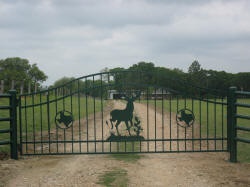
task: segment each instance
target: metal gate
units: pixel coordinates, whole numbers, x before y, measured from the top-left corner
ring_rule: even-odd
[[[0,149],[2,145],[5,149],[9,149],[10,151],[10,157],[13,159],[18,159],[17,139],[17,105],[16,92],[15,90],[11,90],[8,94],[0,94]],[[9,147],[5,147],[3,146],[9,145]],[[1,153],[1,149],[0,150]]]
[[[164,80],[164,86],[160,81],[152,83],[148,81],[152,73],[144,72],[120,71],[122,72],[108,72],[95,74],[82,77],[71,81],[59,87],[53,88],[32,94],[26,94],[20,95],[19,109],[20,143],[21,155],[88,154],[135,153],[191,152],[211,152],[228,151],[227,139],[229,131],[227,129],[227,100],[224,98],[227,94],[212,90],[198,88],[190,85],[184,81],[170,80]]]

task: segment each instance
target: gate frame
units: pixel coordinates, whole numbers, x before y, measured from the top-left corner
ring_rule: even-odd
[[[16,90],[11,90],[7,93],[9,94],[0,94],[0,98],[9,98],[9,106],[0,106],[0,109],[3,110],[9,110],[9,117],[7,118],[0,118],[0,121],[5,121],[10,123],[10,128],[8,129],[0,130],[0,133],[10,133],[10,140],[0,142],[0,145],[6,145],[10,144],[10,153],[11,159],[18,159],[18,151],[17,136],[18,138],[17,129],[17,112],[18,102],[16,94],[17,93]]]
[[[250,128],[237,126],[237,118],[240,118],[250,120],[250,116],[237,114],[237,106],[248,108],[250,108],[250,104],[247,104],[237,103],[237,95],[246,95],[250,96],[250,92],[237,91],[237,87],[230,87],[228,91],[227,98],[227,141],[228,151],[230,155],[229,161],[232,162],[237,162],[237,142],[240,141],[238,142],[250,143],[250,140],[237,137],[237,130],[250,131]],[[10,117],[8,118],[0,118],[0,121],[9,121],[10,123],[10,129],[1,130],[0,133],[5,133],[9,132],[10,134],[10,141],[4,141],[0,142],[0,145],[3,145],[10,144],[11,150],[11,154],[10,154],[12,159],[18,159],[18,147],[17,140],[18,136],[17,131],[17,111],[18,103],[17,94],[16,90],[11,90],[6,94],[0,94],[0,98],[9,98],[9,106],[0,106],[0,109],[4,109],[9,110]]]
[[[238,114],[237,110],[237,106],[238,107],[250,108],[250,104],[238,103],[237,100],[238,96],[242,96],[245,95],[250,96],[250,92],[242,91],[237,91],[237,87],[231,87],[229,88],[228,101],[228,109],[227,113],[228,117],[228,150],[230,154],[230,162],[232,162],[236,163],[237,161],[237,143],[240,142],[246,143],[250,144],[250,139],[249,139],[238,137],[237,130],[245,131],[246,132],[250,132],[250,128],[246,127],[238,126],[237,119],[245,119],[250,121],[250,115],[244,115]]]

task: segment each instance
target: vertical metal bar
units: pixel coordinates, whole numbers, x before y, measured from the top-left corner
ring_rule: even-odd
[[[177,150],[179,153],[179,125],[177,125]],[[178,112],[179,110],[179,96],[178,95],[176,96],[177,102],[177,107],[176,105],[177,109],[176,111]]]
[[[187,128],[184,128],[185,132],[185,151],[187,151],[187,140],[186,142],[187,136]],[[186,107],[187,103],[187,98],[185,97],[187,97],[185,94],[184,103],[184,107],[186,110],[187,105]]]
[[[35,124],[35,119],[34,114],[35,116],[34,105],[34,94],[32,94],[32,124],[33,130],[32,128],[33,132],[33,152],[35,155],[36,149],[36,136],[35,133],[36,135]]]
[[[41,92],[39,96],[40,106],[39,108],[40,112],[40,136],[41,146],[40,144],[41,148],[41,153],[43,153],[43,130],[42,123],[43,125],[42,121],[43,117],[42,113],[43,115],[42,108],[42,103],[41,105],[42,101],[42,97]]]
[[[94,140],[95,154],[96,152],[96,145],[97,147],[96,142],[96,96],[95,95],[91,96],[93,97],[94,113]],[[94,84],[95,86],[95,78],[93,75],[93,85],[95,88]]]
[[[169,131],[170,135],[170,151],[172,151],[172,99],[170,94],[169,103],[169,109],[170,107],[169,113],[170,127],[170,133]]]
[[[102,152],[104,152],[104,141],[103,143],[104,137],[104,127],[103,129],[104,122],[103,124],[104,119],[103,106],[103,74],[101,74],[101,126],[102,136],[101,134],[102,138]]]
[[[229,109],[228,112],[228,116],[230,116],[230,121],[228,123],[229,127],[230,125],[230,130],[231,130],[229,134],[230,144],[230,161],[233,162],[237,162],[237,143],[236,136],[237,138],[236,121],[236,116],[237,110],[235,102],[236,104],[236,95],[235,93],[237,89],[236,87],[230,87],[229,90],[228,105]]]
[[[230,91],[230,87],[227,94],[227,149],[229,152],[230,154],[231,150],[231,131],[232,115],[231,117],[232,109],[231,102],[232,98],[230,97],[232,97]]]
[[[209,139],[209,109],[208,96],[207,97],[207,102],[206,100],[207,104],[207,130],[206,128],[207,132],[207,150],[209,150],[209,142],[208,137]]]
[[[156,119],[156,109],[157,111],[156,106],[156,87],[154,91],[155,91],[154,103],[154,107],[155,113],[154,115],[155,119],[154,117],[155,129],[155,153],[157,150],[157,146],[156,141],[157,137],[157,133],[156,122],[157,124]]]
[[[78,95],[78,118],[79,118],[78,122],[79,134],[78,133],[79,137],[79,151],[81,154],[81,107],[80,102],[81,104],[80,95],[80,80],[77,81]]]
[[[109,144],[109,151],[111,154],[112,148],[112,143],[110,139]]]
[[[147,150],[149,153],[149,137],[150,139],[149,134],[149,97],[148,99],[149,95],[149,90],[147,87]]]
[[[24,120],[25,118],[25,138],[26,150],[25,148],[26,152],[27,154],[28,147],[27,143],[28,139],[28,131],[27,127],[28,129],[27,116],[27,96],[25,96],[25,112],[24,110],[25,115]]]
[[[192,128],[192,151],[194,151],[194,123],[191,128]],[[191,106],[192,109],[193,114],[194,112],[194,100],[192,97],[192,108]]]
[[[10,99],[10,105],[11,107],[10,112],[10,116],[11,120],[10,121],[11,131],[10,135],[11,143],[11,158],[14,159],[18,159],[17,139],[17,105],[16,90],[10,90],[9,92],[11,96]]]
[[[73,105],[73,95],[72,90],[73,88],[72,87],[73,83],[71,81],[70,86],[70,110],[73,116],[74,116]],[[74,125],[75,124],[72,124],[71,129],[71,134],[72,132],[71,137],[71,142],[72,140],[71,145],[71,150],[73,154],[74,152],[74,127],[73,129]]]
[[[216,106],[216,97],[214,100],[214,145],[215,151],[217,149],[216,142],[216,132],[217,134],[216,130],[217,132],[216,125],[216,113],[217,115]]]
[[[48,129],[49,144],[49,154],[51,151],[51,146],[50,148],[51,143],[50,145],[51,140],[50,133],[50,102],[49,93],[48,91],[47,98],[47,115]]]
[[[125,140],[124,144],[125,142],[125,152],[127,152],[127,141]]]
[[[116,152],[119,152],[119,148],[120,150],[119,146],[120,142],[118,141],[116,142],[117,148]]]
[[[63,110],[65,110],[65,96],[67,93],[66,94],[66,89],[67,88],[63,87]]]
[[[202,122],[201,118],[202,120],[202,113],[201,115],[202,107],[201,109],[202,104],[201,106],[201,101],[199,98],[199,116],[200,126],[199,131],[199,135],[200,141],[199,139],[200,143],[199,146],[200,144],[200,152],[201,150],[202,145],[201,147],[202,142],[201,137],[202,139],[201,135],[202,129],[201,131],[202,127],[202,124],[203,126]]]
[[[164,95],[163,91],[163,87],[162,90],[162,150],[164,153],[165,147],[164,142],[165,144],[164,140],[165,142],[164,137],[164,98],[163,93]]]
[[[130,142],[132,143],[132,152],[136,151],[134,150],[135,148],[135,142],[134,141]]]
[[[87,122],[86,126],[87,130],[86,128],[86,135],[87,137],[86,136],[87,142],[87,152],[89,152],[89,145],[88,136],[89,138],[88,125],[89,125],[88,122],[89,122],[88,119],[88,91],[89,91],[87,87],[87,80],[85,77],[85,91],[86,89],[85,97],[85,101],[86,105],[85,103],[86,117],[86,124]]]
[[[22,96],[19,96],[19,134],[20,138],[19,136],[20,140],[20,155],[24,154],[23,153],[23,145],[22,130],[23,130],[22,123]]]
[[[59,113],[58,112],[58,95],[56,94],[60,93],[56,90],[58,89],[55,89],[55,114]],[[58,154],[59,151],[59,147],[58,142],[59,138],[58,133],[58,129],[56,126],[56,149]]]
[[[65,129],[63,129],[64,139],[64,153],[66,153],[66,133]]]
[[[222,150],[224,150],[224,104],[221,104],[222,108]],[[224,99],[222,97],[222,103],[224,103]]]
[[[65,96],[67,93],[66,94],[66,89],[64,85],[63,90],[63,96],[62,94],[63,102],[62,100],[63,104],[62,102],[63,106],[63,110],[62,108],[63,112],[65,109]],[[66,133],[65,129],[63,129],[64,141],[63,140],[64,144],[64,154],[66,151]]]

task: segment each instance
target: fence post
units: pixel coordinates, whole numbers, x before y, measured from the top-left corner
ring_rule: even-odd
[[[236,95],[235,93],[237,89],[236,87],[231,87],[229,88],[228,101],[228,108],[227,112],[228,120],[227,124],[228,128],[227,127],[228,143],[228,149],[230,153],[230,162],[237,162],[237,143],[236,139],[237,135],[236,126],[236,104]]]
[[[11,119],[10,124],[11,134],[10,132],[11,146],[11,158],[14,159],[18,159],[17,139],[17,104],[18,106],[16,95],[16,90],[10,90],[9,93],[11,95],[10,102],[10,108],[11,106],[10,113],[10,117]]]

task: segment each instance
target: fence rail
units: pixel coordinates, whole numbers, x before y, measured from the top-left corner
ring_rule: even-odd
[[[233,162],[237,162],[237,143],[239,142],[246,143],[250,143],[250,138],[248,137],[240,137],[241,135],[237,132],[240,131],[244,133],[250,132],[250,128],[245,126],[243,126],[239,123],[239,119],[248,120],[249,125],[250,127],[250,116],[245,114],[239,114],[239,108],[249,109],[250,112],[250,104],[243,103],[237,99],[242,98],[242,96],[250,96],[250,92],[242,91],[237,91],[236,87],[231,87],[229,93],[229,111],[228,115],[230,120],[229,119],[230,131],[230,136],[229,140],[230,144],[229,148],[230,152],[230,161]]]
[[[0,94],[0,102],[1,100],[4,104],[5,103],[7,99],[7,103],[3,105],[5,106],[0,106],[0,122],[3,122],[1,123],[0,124],[0,136],[4,136],[4,134],[10,134],[9,138],[1,138],[0,145],[0,146],[9,145],[10,145],[11,153],[11,158],[14,159],[18,159],[17,139],[17,105],[16,92],[15,90],[11,90],[10,92],[9,90],[9,94]],[[7,110],[7,113],[4,114],[10,115],[8,117],[4,116],[3,115],[3,110]],[[9,123],[9,127],[4,127],[7,125],[3,125],[6,123]],[[5,101],[5,102],[3,101],[4,99]]]

